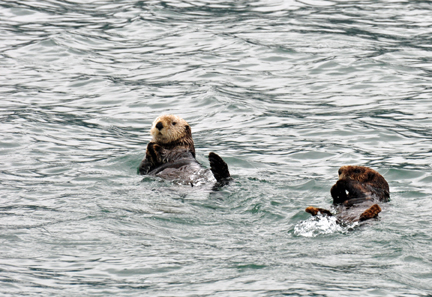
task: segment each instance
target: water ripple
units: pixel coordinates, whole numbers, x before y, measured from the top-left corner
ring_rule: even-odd
[[[157,295],[220,296],[233,295],[258,296],[293,295],[426,295],[430,290],[430,231],[429,222],[431,167],[431,53],[432,3],[421,1],[246,0],[242,1],[207,0],[121,1],[34,1],[8,0],[0,2],[0,92],[3,104],[0,108],[0,153],[2,157],[0,203],[1,254],[0,259],[0,292],[7,295],[29,294],[50,295]],[[214,150],[228,162],[235,182],[215,193],[207,187],[188,187],[136,175],[136,168],[143,156],[153,118],[165,113],[179,114],[191,124],[199,161],[208,167],[207,153]],[[345,164],[367,165],[381,172],[390,183],[392,201],[380,213],[381,220],[360,228],[343,228],[330,221],[312,219],[304,210],[306,206],[330,207],[330,186],[336,181],[338,167]]]

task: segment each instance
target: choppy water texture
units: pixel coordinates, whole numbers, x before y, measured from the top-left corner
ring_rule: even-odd
[[[185,1],[83,1],[7,0],[0,2],[0,126],[1,182],[0,195],[0,293],[5,295],[90,296],[427,296],[432,290],[431,222],[432,106],[432,3],[427,1],[336,1],[314,0],[227,1],[207,0]],[[184,117],[192,127],[199,161],[208,166],[206,155],[213,150],[228,162],[235,182],[217,192],[205,187],[190,187],[136,175],[136,169],[143,156],[153,118],[168,112]],[[392,202],[385,205],[379,219],[362,226],[341,227],[330,220],[314,220],[303,210],[310,205],[328,208],[331,202],[330,187],[336,181],[339,165],[368,165],[383,174],[390,184]]]

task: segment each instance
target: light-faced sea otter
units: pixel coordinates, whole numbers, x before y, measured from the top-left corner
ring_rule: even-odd
[[[138,171],[141,175],[152,175],[171,180],[193,185],[208,177],[209,170],[204,168],[195,158],[195,149],[190,126],[184,119],[174,115],[163,115],[155,119],[150,132],[153,138],[147,146],[146,155],[139,166]],[[231,179],[227,164],[216,153],[210,152],[208,157],[210,162],[210,169],[212,174],[216,180],[218,185],[226,185]]]

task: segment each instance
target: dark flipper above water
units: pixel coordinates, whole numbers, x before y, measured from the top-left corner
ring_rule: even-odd
[[[226,163],[220,156],[213,152],[210,152],[208,157],[210,162],[210,167],[213,174],[215,178],[219,184],[224,185],[228,184],[231,179],[231,177],[229,171],[228,166]]]

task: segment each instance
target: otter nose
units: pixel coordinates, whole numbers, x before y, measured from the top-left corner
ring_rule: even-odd
[[[156,127],[159,131],[163,129],[163,125],[162,122],[158,122],[156,125]]]

